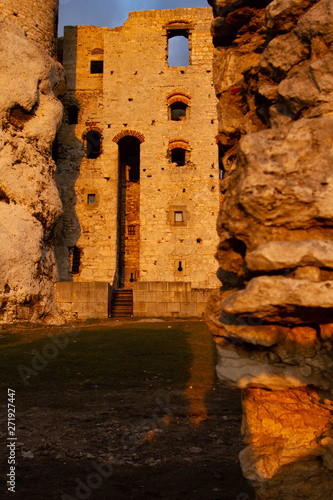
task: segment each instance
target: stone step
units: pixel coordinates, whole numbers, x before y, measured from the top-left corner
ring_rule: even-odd
[[[121,289],[119,290],[115,290],[115,293],[111,310],[111,317],[131,317],[133,314],[133,291],[128,289]]]

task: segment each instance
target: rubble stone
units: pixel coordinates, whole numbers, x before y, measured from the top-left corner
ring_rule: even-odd
[[[223,35],[213,30],[216,53],[214,59],[214,82],[218,98],[219,134],[225,172],[221,187],[223,201],[217,224],[220,241],[216,255],[220,266],[218,276],[222,282],[222,290],[211,299],[207,307],[207,319],[217,345],[218,355],[217,374],[229,386],[243,388],[243,432],[247,446],[240,456],[243,472],[255,487],[257,500],[289,499],[296,500],[329,498],[332,490],[332,376],[333,370],[332,343],[333,286],[331,180],[333,116],[332,77],[332,1],[274,0],[268,3],[244,1],[239,2],[211,1],[218,26],[218,15],[226,20],[240,17],[245,7],[252,9],[252,17],[237,32],[232,43],[223,45]],[[250,39],[256,40],[256,50],[251,49]]]

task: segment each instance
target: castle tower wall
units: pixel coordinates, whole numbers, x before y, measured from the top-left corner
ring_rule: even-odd
[[[64,219],[63,240],[59,247],[60,266],[63,280],[92,281],[114,281],[119,259],[119,249],[117,243],[117,228],[121,222],[117,213],[119,190],[118,144],[124,136],[132,136],[140,139],[140,185],[137,197],[140,201],[139,227],[140,235],[140,256],[139,269],[125,269],[142,281],[187,282],[198,288],[214,288],[217,283],[214,258],[210,249],[217,244],[215,222],[219,207],[219,187],[218,149],[216,143],[216,100],[213,87],[211,70],[213,49],[210,36],[211,8],[132,12],[123,26],[113,29],[80,26],[65,28],[64,59],[70,90],[64,103],[67,110],[74,104],[80,109],[77,124],[64,123],[60,133],[59,184],[73,188],[63,187],[63,204],[73,211],[73,199],[78,223],[73,228],[73,217]],[[191,63],[187,66],[167,66],[168,33],[173,29],[188,33]],[[101,136],[101,152],[97,158],[87,158],[85,137],[89,130],[96,130]],[[170,105],[177,95],[187,103],[186,116],[178,120],[170,120]],[[67,262],[71,249],[75,244],[81,251],[80,272],[71,276]],[[173,159],[172,149],[180,149],[186,156],[184,165],[178,166]],[[103,73],[91,73],[91,62],[103,61]],[[95,194],[95,204],[88,204],[88,194]],[[175,221],[175,211],[180,213],[181,221]]]
[[[2,16],[19,25],[24,31],[29,39],[33,40],[41,45],[50,55],[54,56],[56,52],[57,29],[58,23],[58,0],[8,0],[0,2],[0,9]]]
[[[56,53],[56,32],[58,1],[41,1],[12,1],[0,2],[1,15],[0,22],[0,56],[1,60],[0,77],[2,91],[0,101],[0,229],[2,237],[0,243],[0,321],[10,322],[18,320],[41,321],[52,323],[61,321],[55,301],[54,287],[57,277],[53,246],[55,226],[61,213],[61,202],[55,182],[55,166],[51,153],[57,129],[62,119],[62,106],[57,97],[65,92],[63,67],[50,56]]]

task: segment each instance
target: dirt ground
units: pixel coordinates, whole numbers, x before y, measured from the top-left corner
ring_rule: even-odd
[[[206,325],[201,321],[119,322],[111,321],[60,327],[34,327],[27,325],[4,325],[0,331],[1,407],[0,431],[1,447],[1,498],[13,498],[21,500],[72,499],[153,500],[157,499],[230,500],[254,500],[253,490],[242,475],[237,455],[244,446],[240,433],[241,419],[240,392],[225,388],[215,377],[214,347]],[[7,388],[15,390],[15,456],[15,493],[8,491],[6,483],[9,466]]]

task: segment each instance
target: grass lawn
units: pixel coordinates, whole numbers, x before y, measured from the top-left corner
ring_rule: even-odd
[[[15,500],[77,499],[82,498],[123,500],[128,499],[249,500],[254,497],[251,488],[242,476],[238,461],[238,453],[243,446],[240,434],[241,411],[240,393],[223,387],[215,376],[215,348],[205,321],[178,320],[150,321],[110,321],[53,327],[39,327],[23,324],[3,327],[0,331],[1,442],[5,444],[7,437],[7,388],[15,390],[16,420],[16,483]],[[88,485],[92,473],[96,474],[96,462],[113,468],[112,474],[94,485]],[[0,493],[9,498],[12,494],[6,489],[7,453],[6,445],[1,464],[3,472]],[[85,483],[86,493],[77,488]]]

